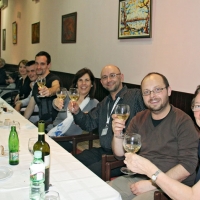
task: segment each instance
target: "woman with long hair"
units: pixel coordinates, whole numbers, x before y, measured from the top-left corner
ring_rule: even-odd
[[[76,73],[74,78],[72,82],[72,88],[77,88],[79,93],[79,99],[76,101],[84,112],[88,112],[98,104],[98,100],[94,99],[95,88],[96,90],[95,78],[91,70],[87,69],[88,68],[83,68]],[[64,101],[62,99],[58,98],[54,99],[53,104],[54,108],[58,110],[64,109],[66,111],[61,111],[59,112],[57,117],[53,123],[53,125],[49,125],[46,130],[49,130],[48,135],[51,136],[61,136],[74,135],[78,135],[82,134],[83,130],[77,125],[74,122],[72,114],[71,114],[67,108],[68,104],[70,100],[68,95]],[[60,145],[68,151],[72,151],[72,143],[68,142],[59,142]]]

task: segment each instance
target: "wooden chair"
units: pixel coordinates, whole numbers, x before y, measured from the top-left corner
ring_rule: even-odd
[[[125,165],[123,161],[124,160],[118,160],[113,156],[115,155],[104,155],[106,154],[102,155],[102,179],[105,181],[110,181],[111,175],[111,170]]]
[[[170,198],[164,193],[160,191],[156,191],[154,194],[154,200],[170,200]]]
[[[3,99],[9,104],[12,106],[13,106],[15,98],[15,97],[19,92],[19,90],[18,89],[4,88],[3,87],[2,91],[10,91],[2,96],[0,97]]]
[[[53,140],[58,141],[63,141],[61,142],[68,141],[72,141],[73,143],[73,147],[72,154],[75,155],[77,154],[77,145],[79,142],[88,141],[89,143],[88,147],[90,150],[93,146],[93,140],[98,139],[99,139],[99,135],[98,135],[94,132],[89,132],[89,133],[78,135],[68,136],[52,137]]]

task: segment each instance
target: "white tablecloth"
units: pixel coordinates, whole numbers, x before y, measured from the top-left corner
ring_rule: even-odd
[[[112,188],[106,183],[98,177],[70,154],[66,151],[50,138],[46,135],[46,140],[49,144],[51,149],[50,181],[52,185],[49,189],[59,192],[61,200],[67,199],[68,200],[76,200],[81,199],[94,200],[107,200],[105,199],[114,200],[121,200],[120,194]],[[0,116],[0,121],[4,121],[6,119],[14,120],[20,122],[21,128],[19,135],[20,146],[20,150],[19,165],[13,166],[9,165],[9,161],[8,156],[0,157],[0,166],[4,166],[8,167],[13,170],[13,175],[5,180],[0,180],[0,200],[15,200],[13,199],[25,200],[29,199],[29,167],[33,157],[28,150],[28,141],[30,137],[37,137],[37,128],[22,116],[15,111],[12,113],[2,113]],[[8,149],[8,139],[10,130],[9,127],[4,126],[0,126],[0,145],[4,145],[5,149]],[[0,97],[0,105],[2,101],[3,101]]]

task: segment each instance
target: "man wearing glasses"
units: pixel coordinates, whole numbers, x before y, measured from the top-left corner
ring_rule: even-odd
[[[147,176],[136,174],[132,177],[122,176],[110,182],[110,185],[121,193],[122,199],[153,200],[154,198],[154,193],[158,188],[155,182],[157,177],[161,170],[166,173],[170,177],[192,187],[194,183],[196,173],[195,172],[198,160],[197,156],[198,140],[198,135],[193,122],[191,118],[182,111],[169,104],[169,97],[171,94],[171,90],[167,78],[161,74],[153,72],[146,75],[142,81],[141,84],[142,93],[144,102],[148,109],[137,114],[131,121],[127,129],[127,133],[135,132],[141,135],[141,148],[138,154],[148,159],[156,165],[159,170],[152,175],[152,180],[147,177]],[[114,154],[119,157],[124,157],[124,150],[122,144],[123,141],[114,136],[112,144]],[[114,114],[112,123],[114,135],[117,136],[124,127],[125,123],[117,119],[117,118]]]
[[[68,106],[69,110],[73,113],[75,123],[80,126],[83,130],[90,131],[97,129],[99,134],[101,148],[93,148],[89,150],[85,150],[80,154],[74,156],[97,175],[101,178],[101,160],[103,153],[108,155],[113,154],[111,146],[111,142],[113,137],[112,124],[112,118],[111,116],[114,111],[115,106],[118,104],[128,104],[130,107],[130,116],[125,125],[129,125],[130,119],[137,113],[145,109],[141,93],[139,89],[129,89],[122,84],[124,77],[119,68],[113,65],[108,65],[103,68],[101,72],[101,81],[102,85],[110,94],[104,98],[103,101],[98,104],[97,107],[92,110],[88,113],[83,113],[80,109],[77,103],[69,104]],[[111,177],[121,174],[120,170],[116,169],[111,172]]]

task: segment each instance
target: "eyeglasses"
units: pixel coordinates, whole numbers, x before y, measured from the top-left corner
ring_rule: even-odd
[[[151,94],[152,91],[154,94],[157,93],[161,93],[163,90],[164,89],[168,87],[164,87],[162,88],[156,88],[151,91],[150,90],[146,90],[142,92],[143,97],[144,96],[147,96]]]
[[[107,80],[109,76],[110,79],[114,79],[117,75],[121,75],[121,73],[115,74],[117,73],[112,73],[107,76],[105,75],[100,78],[103,80]]]
[[[196,104],[198,105],[192,105],[191,107],[192,111],[196,112],[194,111],[200,111],[200,105]]]

